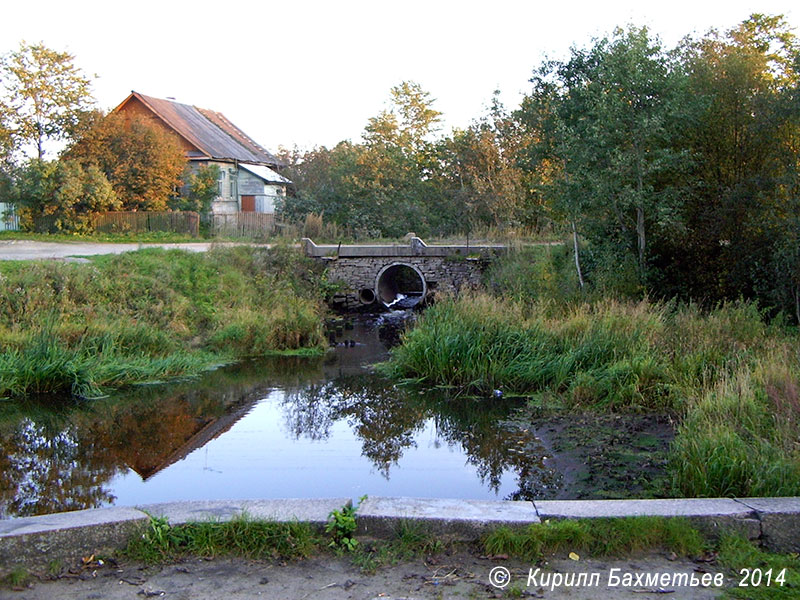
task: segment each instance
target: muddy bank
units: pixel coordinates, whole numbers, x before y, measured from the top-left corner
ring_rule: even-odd
[[[514,417],[504,424],[513,435],[521,436],[515,452],[540,459],[526,461],[528,469],[520,473],[520,489],[509,499],[518,500],[557,499],[600,499],[657,498],[670,496],[670,484],[667,469],[667,458],[670,444],[674,437],[674,419],[668,415],[546,413],[538,409],[525,407],[518,410]]]

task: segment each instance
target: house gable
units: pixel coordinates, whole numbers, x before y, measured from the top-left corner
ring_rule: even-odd
[[[125,100],[112,111],[116,113],[146,118],[152,122],[157,124],[171,133],[176,135],[182,147],[186,154],[187,159],[207,159],[211,157],[199,149],[196,143],[194,143],[179,131],[166,119],[145,102],[136,93],[132,93]]]

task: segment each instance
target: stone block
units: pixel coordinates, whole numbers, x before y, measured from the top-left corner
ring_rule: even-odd
[[[539,522],[532,504],[528,502],[506,501],[487,501],[456,499],[392,498],[367,498],[360,505],[357,512],[358,534],[379,538],[392,538],[403,524],[409,524],[433,534],[456,540],[475,540],[485,533],[500,526],[523,527]]]
[[[167,518],[170,524],[177,525],[189,522],[214,520],[227,521],[243,515],[256,519],[280,522],[302,521],[317,526],[324,526],[331,511],[340,509],[352,501],[348,498],[331,498],[329,499],[290,499],[198,501],[189,501],[146,505],[137,507],[153,516]]]
[[[121,507],[100,508],[5,520],[0,521],[0,565],[8,567],[16,564],[41,565],[53,560],[73,561],[94,554],[99,556],[106,555],[126,545],[130,538],[144,528],[148,522],[147,516],[137,509]]]
[[[750,498],[737,500],[742,504],[755,511],[760,521],[762,537],[762,544],[769,550],[775,552],[800,552],[800,497],[779,497],[775,498]]]

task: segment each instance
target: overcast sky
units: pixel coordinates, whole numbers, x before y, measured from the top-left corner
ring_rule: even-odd
[[[262,145],[273,151],[282,146],[334,145],[344,139],[358,140],[367,120],[386,107],[390,88],[404,80],[415,80],[436,99],[435,107],[445,114],[445,129],[464,127],[483,112],[494,90],[500,88],[504,102],[513,108],[527,89],[529,76],[545,55],[563,59],[571,45],[584,46],[620,25],[646,25],[670,47],[686,34],[702,34],[712,27],[725,30],[756,12],[785,15],[792,26],[800,25],[795,0],[753,0],[644,2],[640,0],[609,0],[598,2],[429,0],[319,2],[310,0],[216,2],[194,1],[81,2],[12,0],[4,4],[0,21],[0,54],[16,48],[21,40],[73,53],[76,65],[96,77],[94,93],[102,109],[114,108],[132,90],[220,111]]]

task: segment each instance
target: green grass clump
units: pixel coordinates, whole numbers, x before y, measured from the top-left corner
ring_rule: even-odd
[[[22,349],[10,349],[0,355],[0,396],[19,398],[28,396],[49,394],[82,398],[96,398],[102,396],[105,388],[118,387],[134,383],[156,381],[174,377],[194,375],[226,361],[223,356],[203,351],[191,353],[177,351],[164,356],[150,356],[126,353],[110,341],[98,349],[86,341],[74,347],[65,346],[54,334],[51,327],[46,326],[31,335],[30,343],[22,345]]]
[[[34,578],[28,570],[22,567],[16,567],[13,569],[0,579],[0,584],[18,591],[27,588]]]
[[[664,326],[664,309],[643,303],[630,305],[610,301],[593,305],[580,305],[563,315],[553,318],[547,305],[529,305],[482,295],[473,295],[443,301],[427,310],[415,328],[405,336],[402,345],[394,350],[387,370],[396,377],[413,379],[426,384],[453,386],[484,395],[499,387],[509,393],[526,394],[549,391],[559,394],[563,403],[570,405],[663,409],[673,408],[674,401],[666,363],[656,348],[655,339]]]
[[[670,464],[675,489],[684,495],[695,497],[718,497],[791,496],[800,494],[800,448],[797,443],[797,432],[800,425],[800,401],[798,397],[797,376],[776,356],[771,362],[755,370],[743,370],[722,379],[702,394],[692,406],[680,425],[671,451]]]
[[[700,555],[705,543],[702,536],[687,520],[680,518],[646,517],[631,517],[619,519],[594,519],[547,521],[543,523],[534,524],[523,530],[501,528],[489,534],[483,541],[483,547],[486,553],[492,555],[504,554],[526,560],[535,561],[549,555],[562,554],[573,552],[594,557],[625,556],[653,550],[671,551],[683,556]]]
[[[794,599],[800,597],[800,557],[796,554],[779,554],[771,553],[757,547],[751,542],[740,537],[728,535],[720,539],[718,562],[731,571],[728,578],[734,585],[725,591],[729,597],[753,600]],[[755,569],[760,571],[760,579],[745,581],[750,585],[738,587],[745,574],[743,568],[752,573]],[[771,585],[767,585],[766,573],[771,570]],[[786,579],[781,583],[776,581],[782,572]],[[760,581],[760,585],[753,585],[756,581]]]
[[[287,353],[298,354],[321,353],[325,342],[322,329],[324,279],[317,266],[292,248],[231,247],[200,253],[157,249],[95,257],[91,264],[69,264],[45,262],[0,263],[0,397],[50,393],[87,397],[98,396],[105,388],[189,374],[242,357]]]
[[[359,544],[356,550],[351,556],[354,563],[364,572],[373,572],[383,566],[395,564],[399,562],[436,554],[445,550],[445,543],[439,538],[414,522],[401,521],[398,525],[392,538],[379,542],[370,542]]]
[[[309,524],[299,522],[281,523],[251,519],[245,515],[226,522],[195,522],[172,527],[164,518],[152,517],[145,532],[130,541],[124,552],[128,557],[148,563],[168,562],[187,555],[204,557],[227,556],[238,556],[254,559],[291,559],[306,558],[318,549],[320,541]]]

